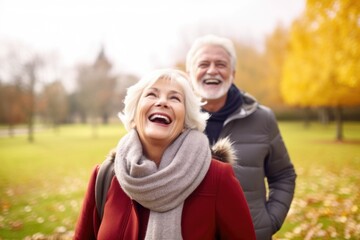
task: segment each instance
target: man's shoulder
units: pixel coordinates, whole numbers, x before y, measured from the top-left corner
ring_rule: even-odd
[[[243,109],[249,112],[249,111],[253,112],[258,111],[264,114],[269,114],[273,115],[273,112],[271,108],[261,103],[252,95],[250,93],[246,92],[242,91],[244,92],[241,92],[243,101],[242,109]]]
[[[257,108],[257,110],[260,112],[264,112],[262,113],[268,115],[272,115],[274,114],[273,110],[269,107],[265,105],[259,104]]]

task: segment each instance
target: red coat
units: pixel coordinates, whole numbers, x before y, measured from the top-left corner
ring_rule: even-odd
[[[182,236],[184,240],[191,239],[212,240],[216,238],[221,239],[244,239],[248,240],[255,239],[255,233],[247,203],[239,183],[234,174],[231,165],[213,159],[208,172],[202,182],[194,192],[185,200],[182,215]],[[95,181],[98,170],[97,166],[92,173],[88,188],[83,204],[82,210],[77,223],[75,231],[74,239],[89,240],[94,239],[105,240],[120,239],[133,240],[144,239],[149,214],[149,210],[132,200],[124,193],[115,176],[109,189],[105,206],[103,219],[99,227],[99,219],[95,205]]]

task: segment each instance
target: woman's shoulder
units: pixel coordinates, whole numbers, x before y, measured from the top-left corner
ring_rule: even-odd
[[[219,159],[213,158],[211,161],[210,167],[208,171],[208,174],[214,177],[218,177],[225,173],[228,173],[234,170],[232,170],[232,165],[229,163],[224,162],[217,160]]]
[[[202,192],[203,191],[209,192],[207,191],[215,192],[218,190],[217,189],[223,180],[225,176],[230,175],[230,177],[233,173],[232,167],[229,163],[225,163],[213,158],[210,165],[209,169],[199,188]]]

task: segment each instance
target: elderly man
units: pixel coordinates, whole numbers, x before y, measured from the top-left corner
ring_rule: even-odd
[[[211,115],[206,127],[205,132],[211,144],[215,143],[218,139],[228,137],[233,143],[237,156],[237,162],[234,166],[235,174],[243,188],[249,206],[256,232],[257,239],[271,239],[273,234],[280,229],[288,213],[294,194],[296,174],[279,130],[277,122],[272,110],[259,104],[252,96],[239,90],[233,83],[235,77],[236,55],[233,43],[228,39],[212,35],[207,35],[196,40],[187,54],[186,65],[193,87],[207,103],[202,108]]]

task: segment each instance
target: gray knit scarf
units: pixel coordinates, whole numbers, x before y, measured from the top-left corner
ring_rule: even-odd
[[[115,174],[124,192],[131,198],[150,210],[150,214],[145,239],[162,239],[171,240],[182,239],[181,230],[181,220],[183,205],[185,200],[197,187],[201,183],[209,168],[211,160],[211,154],[207,137],[201,132],[194,130],[186,130],[167,148],[162,157],[159,169],[154,162],[143,156],[143,149],[136,130],[132,130],[121,139],[116,149],[115,168]]]

